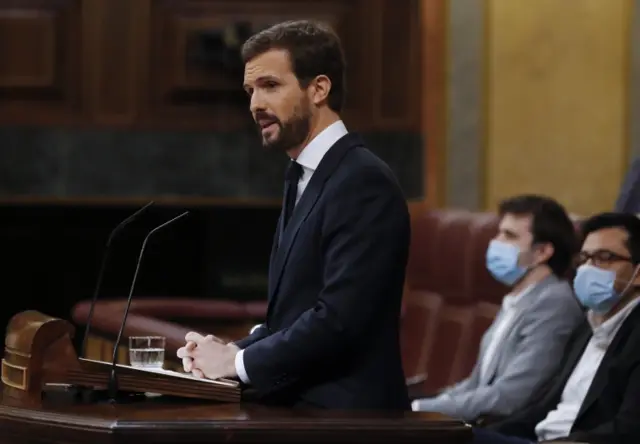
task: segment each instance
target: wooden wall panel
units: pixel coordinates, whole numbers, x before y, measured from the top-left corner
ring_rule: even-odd
[[[150,75],[146,95],[144,121],[153,124],[167,124],[207,128],[213,126],[228,129],[241,127],[249,123],[248,101],[242,89],[242,65],[236,54],[230,54],[237,63],[230,62],[224,67],[223,60],[198,60],[198,45],[205,35],[225,35],[228,47],[239,48],[244,39],[236,34],[235,25],[248,25],[252,30],[260,29],[284,20],[306,17],[330,22],[342,35],[349,34],[345,40],[356,60],[361,57],[354,65],[362,66],[367,57],[354,42],[360,43],[361,39],[354,39],[353,30],[363,30],[363,23],[368,16],[361,14],[363,1],[336,0],[303,2],[290,0],[265,1],[258,0],[203,2],[194,0],[181,2],[166,0],[156,0],[151,3],[150,53],[149,60]],[[349,111],[356,115],[363,107],[357,100],[363,96],[356,93],[349,105]]]
[[[409,0],[400,5],[395,0],[375,0],[375,50],[371,52],[375,61],[373,68],[376,79],[376,94],[374,114],[375,124],[382,127],[403,129],[418,128],[420,120],[420,101],[415,99],[420,95],[421,85],[419,49],[420,45],[420,20],[417,2]]]
[[[0,121],[5,124],[10,123],[31,123],[50,124],[65,123],[77,120],[82,112],[80,91],[78,87],[83,81],[81,69],[82,4],[81,0],[52,0],[48,1],[22,0],[18,2],[0,2]]]
[[[342,38],[348,62],[348,97],[344,115],[352,127],[362,130],[419,130],[420,118],[419,20],[416,0],[396,4],[391,0],[25,0],[18,2],[0,1],[0,122],[19,124],[75,124],[90,126],[223,130],[243,128],[249,123],[248,102],[242,90],[242,69],[237,50],[246,36],[233,34],[237,26],[249,25],[248,36],[252,31],[286,19],[313,18],[331,23]],[[205,40],[217,32],[224,37],[229,65],[223,69],[221,61],[199,57]]]
[[[145,80],[141,77],[148,40],[148,0],[83,0],[83,23],[84,67],[85,79],[83,91],[86,104],[85,123],[105,126],[132,126],[136,124],[140,93],[139,86]]]

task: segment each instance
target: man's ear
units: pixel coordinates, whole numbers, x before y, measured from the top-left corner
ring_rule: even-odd
[[[542,243],[538,245],[539,252],[538,256],[539,260],[539,263],[548,263],[548,262],[553,255],[555,251],[553,244],[549,243]]]
[[[318,105],[326,101],[328,98],[329,93],[331,89],[331,81],[328,77],[324,75],[320,75],[313,80],[311,84],[311,96],[310,98],[314,105]]]

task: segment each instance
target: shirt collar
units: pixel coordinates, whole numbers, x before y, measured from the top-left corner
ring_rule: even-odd
[[[531,296],[528,295],[533,292],[538,290],[539,286],[543,283],[549,281],[553,282],[555,278],[553,274],[531,283],[517,293],[513,292],[510,293],[503,298],[502,309],[507,310],[515,308],[522,304],[525,305],[525,300],[531,300]]]
[[[310,141],[310,142],[302,151],[295,161],[305,168],[314,171],[317,169],[322,159],[331,147],[348,132],[344,124],[340,119],[326,128]]]
[[[626,319],[633,310],[640,302],[640,298],[637,298],[629,303],[621,310],[612,317],[599,325],[595,324],[593,319],[594,315],[590,310],[587,315],[588,320],[593,330],[594,337],[597,338],[598,342],[602,342],[606,345],[612,341],[615,335]]]
[[[510,293],[503,298],[502,305],[502,309],[505,311],[510,311],[514,309],[523,298],[523,296],[531,290],[533,286],[530,285],[518,293]]]

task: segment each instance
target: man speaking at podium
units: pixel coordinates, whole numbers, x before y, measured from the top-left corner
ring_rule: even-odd
[[[323,25],[305,20],[278,24],[253,36],[243,45],[242,56],[245,64],[244,87],[250,99],[250,110],[261,134],[264,147],[286,153],[290,159],[285,184],[285,199],[275,235],[269,269],[267,321],[244,339],[226,345],[212,335],[186,334],[186,345],[177,351],[186,371],[206,378],[237,377],[254,390],[260,402],[289,407],[315,407],[337,409],[410,410],[402,366],[399,342],[399,318],[410,236],[409,216],[406,201],[394,175],[386,164],[368,150],[359,136],[348,132],[339,116],[345,93],[345,63],[340,41],[333,31]]]

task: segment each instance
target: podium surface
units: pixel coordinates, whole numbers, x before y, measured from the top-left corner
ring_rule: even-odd
[[[131,443],[255,443],[260,442],[283,443],[409,443],[465,444],[472,441],[471,428],[463,423],[437,414],[406,412],[347,412],[282,409],[241,402],[240,387],[229,381],[200,381],[184,375],[157,373],[79,358],[71,342],[75,329],[69,322],[34,311],[25,311],[14,316],[8,326],[1,368],[0,423],[0,444]],[[119,402],[110,402],[105,399],[104,392],[120,396]],[[158,398],[140,395],[144,391],[162,393]]]
[[[150,398],[123,404],[81,402],[71,399],[52,399],[45,393],[43,403],[38,407],[22,407],[14,404],[11,398],[0,399],[0,438],[1,444],[88,443],[92,444],[147,443],[247,443],[256,442],[289,443],[350,443],[380,443],[463,444],[471,442],[471,429],[466,425],[438,414],[409,412],[403,413],[380,413],[288,410],[252,404],[236,403],[222,404],[190,400]]]

